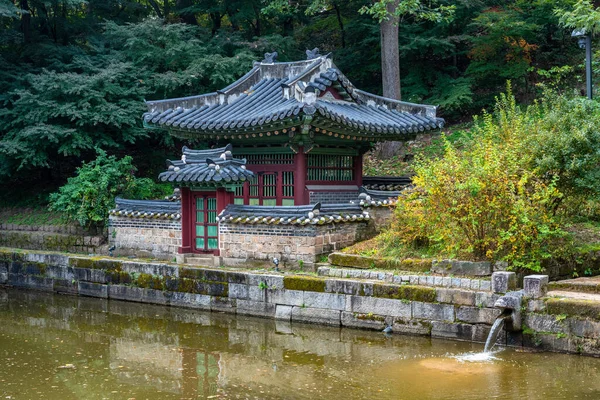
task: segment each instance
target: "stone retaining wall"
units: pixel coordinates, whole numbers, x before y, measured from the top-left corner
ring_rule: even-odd
[[[399,284],[369,280],[298,275],[265,274],[217,269],[193,268],[161,263],[145,263],[121,260],[23,252],[0,251],[0,284],[22,288],[87,296],[258,316],[294,322],[307,322],[327,325],[380,330],[388,325],[393,327],[393,332],[480,342],[484,342],[494,321],[500,312],[494,305],[503,292],[514,289],[515,278],[502,271],[496,280],[493,276],[489,290],[470,288],[424,286],[408,282]],[[579,304],[545,297],[541,279],[535,278],[526,282],[526,297],[522,309],[525,329],[521,332],[503,332],[498,339],[500,343],[513,346],[521,346],[595,355],[600,355],[600,305],[596,303]]]
[[[225,265],[258,264],[272,265],[272,260],[275,256],[280,259],[282,263],[297,266],[298,264],[310,266],[319,260],[320,255],[339,250],[367,237],[370,227],[368,222],[356,222],[321,225],[277,225],[255,224],[236,224],[221,222],[219,226],[219,243],[221,256]]]
[[[110,246],[115,246],[114,255],[125,256],[131,255],[144,258],[153,258],[165,260],[172,260],[178,252],[178,248],[181,246],[182,240],[181,224],[180,220],[148,219],[119,217],[111,215],[109,219],[108,237]]]
[[[66,225],[22,225],[1,223],[0,226],[0,247],[9,247],[36,250],[49,251],[60,251],[87,254],[107,254],[106,238],[101,234],[90,233],[81,227]]]

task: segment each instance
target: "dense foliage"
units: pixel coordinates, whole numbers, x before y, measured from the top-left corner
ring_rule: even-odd
[[[418,251],[452,257],[457,256],[480,260],[507,260],[515,267],[523,267],[537,270],[542,260],[550,256],[559,239],[565,237],[565,228],[574,217],[596,218],[600,196],[599,176],[600,172],[600,115],[597,102],[548,94],[539,101],[522,110],[510,93],[499,97],[494,113],[484,115],[472,128],[468,144],[460,150],[447,141],[443,157],[423,159],[415,165],[415,189],[399,198],[393,227],[381,238],[389,251]]]
[[[132,164],[132,159],[128,156],[118,160],[115,156],[107,156],[105,152],[100,150],[96,159],[77,168],[76,176],[69,178],[67,184],[61,187],[59,191],[50,195],[50,210],[62,212],[68,219],[76,221],[81,225],[87,227],[102,228],[107,220],[109,210],[114,207],[114,201],[117,196],[140,199],[151,199],[163,196],[171,191],[171,186],[155,184],[152,179],[135,177],[136,168]]]
[[[245,72],[264,52],[277,50],[282,61],[301,58],[305,49],[319,47],[323,53],[332,52],[337,65],[362,89],[382,93],[379,26],[383,1],[349,0],[273,1],[127,0],[0,0],[0,184],[18,186],[33,181],[52,187],[62,184],[81,162],[94,159],[96,147],[120,156],[131,155],[138,166],[150,176],[155,176],[167,154],[173,154],[180,145],[160,132],[147,131],[142,128],[140,116],[144,109],[143,100],[198,94],[223,87]],[[519,100],[530,100],[537,94],[536,83],[555,79],[560,74],[562,87],[573,86],[584,56],[570,37],[569,30],[558,26],[562,15],[554,12],[555,8],[571,9],[576,0],[439,1],[431,2],[444,18],[422,18],[430,10],[411,0],[400,4],[398,10],[414,10],[399,13],[399,47],[403,100],[440,104],[440,114],[451,122],[491,104],[508,77],[515,83],[515,94]]]

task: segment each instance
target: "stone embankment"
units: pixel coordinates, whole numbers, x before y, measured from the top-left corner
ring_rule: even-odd
[[[384,272],[340,270],[326,267],[319,268],[319,276],[254,272],[216,268],[196,268],[165,263],[155,263],[107,258],[82,257],[34,252],[19,252],[0,249],[0,285],[78,295],[258,316],[296,322],[307,322],[327,325],[380,330],[391,325],[393,332],[480,342],[484,342],[494,321],[501,312],[493,306],[503,294],[516,289],[516,279],[512,272],[495,272],[491,280],[403,274]],[[600,302],[589,301],[572,306],[573,301],[559,297],[548,297],[546,276],[532,276],[525,279],[524,296],[520,310],[523,319],[522,330],[516,332],[504,331],[499,338],[500,344],[595,355],[600,355]]]
[[[6,247],[47,251],[60,251],[87,254],[108,253],[107,239],[102,234],[93,234],[78,226],[58,225],[23,225],[4,223],[0,223],[0,247]]]

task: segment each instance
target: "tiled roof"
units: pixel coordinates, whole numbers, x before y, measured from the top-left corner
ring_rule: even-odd
[[[186,147],[182,149],[182,158],[179,160],[168,160],[168,170],[159,174],[159,180],[165,182],[204,183],[217,184],[243,182],[253,177],[254,173],[246,169],[246,159],[237,159],[233,158],[231,145],[227,145],[226,147],[208,150],[193,150]]]
[[[360,193],[358,197],[358,204],[362,207],[379,207],[390,206],[395,205],[401,192],[402,191],[387,191],[371,190],[360,187]]]
[[[121,217],[138,218],[169,219],[177,220],[181,218],[181,203],[164,200],[130,200],[117,197],[115,200],[116,205],[114,209],[110,210],[110,215]]]
[[[298,206],[256,206],[238,205],[230,204],[219,214],[218,219],[220,223],[248,224],[317,225],[332,223],[355,222],[368,220],[369,216],[368,212],[362,210],[359,205],[349,204],[325,204],[317,203],[316,205]]]
[[[275,62],[271,58],[256,64],[247,74],[229,86],[217,92],[196,96],[147,102],[148,110],[143,117],[146,125],[166,128],[172,131],[214,136],[223,135],[225,139],[229,135],[280,129],[301,125],[303,116],[312,117],[311,126],[322,128],[314,131],[329,134],[344,132],[341,138],[360,138],[366,140],[387,140],[402,139],[404,135],[438,128],[443,125],[443,120],[436,117],[436,107],[398,101],[371,94],[355,88],[328,57],[313,54],[309,60],[283,63]],[[332,87],[337,97],[326,91]]]
[[[388,191],[398,191],[402,190],[408,186],[412,186],[412,180],[410,176],[391,177],[369,176],[363,176],[362,180],[364,188],[369,190]]]

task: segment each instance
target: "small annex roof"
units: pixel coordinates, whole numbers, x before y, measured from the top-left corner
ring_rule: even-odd
[[[325,204],[317,203],[316,205],[298,206],[252,206],[229,204],[219,215],[217,220],[221,223],[246,224],[293,225],[320,225],[332,223],[354,222],[367,220],[370,218],[368,212],[362,210],[360,206],[353,204]]]
[[[166,219],[179,220],[181,217],[181,203],[167,200],[131,200],[118,197],[115,200],[115,208],[110,210],[109,214],[118,217],[139,218]]]
[[[377,191],[400,191],[412,185],[412,178],[409,176],[399,176],[395,177],[379,176],[362,176],[362,187],[365,189]]]
[[[194,183],[218,185],[218,184],[237,183],[244,182],[254,177],[254,173],[246,169],[246,159],[239,159],[233,158],[232,151],[232,147],[229,143],[227,146],[219,148],[206,150],[193,150],[184,146],[182,149],[182,156],[180,160],[168,160],[168,170],[159,174],[159,180],[163,182]]]
[[[292,62],[276,62],[277,53],[267,53],[263,62],[256,62],[251,70],[237,81],[219,91],[202,95],[156,101],[147,101],[148,111],[143,116],[145,126],[168,128],[174,135],[188,137],[206,136],[226,139],[254,132],[266,132],[287,133],[289,128],[295,127],[288,134],[292,137],[297,126],[308,127],[315,133],[338,137],[342,139],[377,141],[382,140],[402,140],[410,134],[440,128],[444,121],[436,116],[436,107],[403,102],[379,96],[357,89],[335,65],[329,55],[320,55],[315,49],[307,52],[307,60]]]
[[[392,206],[396,204],[401,191],[393,191],[387,190],[383,191],[379,190],[371,190],[361,187],[360,192],[358,198],[358,204],[362,207],[377,207]]]

